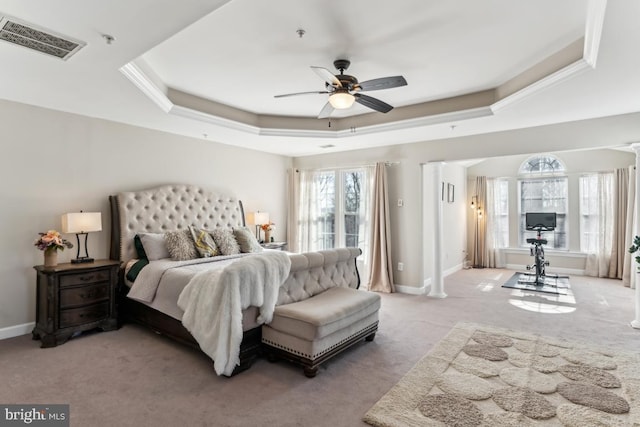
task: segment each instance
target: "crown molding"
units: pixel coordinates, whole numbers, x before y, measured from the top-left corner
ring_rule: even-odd
[[[120,68],[120,72],[126,76],[134,85],[157,105],[167,114],[173,106],[173,104],[166,94],[164,90],[159,87],[155,83],[146,72],[143,71],[140,66],[137,65],[135,60],[126,64]]]
[[[238,121],[225,118],[198,110],[178,105],[172,104],[172,108],[167,113],[177,116],[223,127],[256,135],[261,134],[261,128]]]
[[[583,58],[592,68],[596,67],[597,60],[604,22],[607,0],[589,0],[587,14],[585,33],[585,37]]]
[[[401,118],[383,123],[374,123],[362,126],[350,126],[343,129],[338,124],[335,130],[326,130],[303,128],[302,121],[306,119],[279,117],[281,125],[286,118],[299,127],[271,127],[260,124],[268,122],[267,116],[254,115],[241,110],[235,110],[236,116],[224,110],[225,106],[217,103],[213,112],[207,112],[207,100],[200,99],[198,105],[192,106],[179,105],[185,102],[178,97],[174,100],[167,95],[172,90],[165,86],[141,58],[131,61],[119,69],[136,87],[156,104],[165,113],[254,135],[270,137],[292,137],[318,139],[338,139],[455,122],[493,115],[543,90],[567,80],[586,70],[595,68],[604,21],[607,0],[589,0],[584,38],[556,53],[498,87],[490,89],[498,95],[475,105],[459,105],[457,111],[427,113],[423,116],[406,119]],[[446,102],[446,99],[432,102]],[[342,119],[335,119],[337,125]],[[412,108],[409,106],[396,109]]]

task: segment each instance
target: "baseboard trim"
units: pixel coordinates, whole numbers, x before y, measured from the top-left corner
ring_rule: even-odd
[[[584,276],[586,271],[581,269],[561,268],[554,268],[552,269],[548,269],[547,273],[551,275],[552,274],[562,274]],[[506,268],[510,270],[518,270],[524,272],[531,272],[535,273],[534,270],[527,271],[525,265],[506,264]]]
[[[424,279],[423,286],[419,287],[399,285],[395,285],[395,289],[397,293],[409,294],[414,295],[422,295],[426,294],[430,291],[431,283],[431,279]]]
[[[31,333],[31,332],[35,326],[35,322],[28,323],[2,328],[0,328],[0,340],[11,338]]]
[[[458,264],[446,270],[444,270],[443,274],[443,278],[447,276],[463,269],[463,263]]]

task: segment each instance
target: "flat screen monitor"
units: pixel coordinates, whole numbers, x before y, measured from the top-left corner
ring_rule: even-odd
[[[526,230],[537,230],[550,231],[556,229],[556,212],[551,213],[543,212],[536,213],[526,212]]]

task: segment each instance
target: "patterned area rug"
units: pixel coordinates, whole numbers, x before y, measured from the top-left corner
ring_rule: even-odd
[[[365,414],[364,421],[374,426],[481,426],[485,427],[516,426],[640,426],[640,354],[572,342],[526,333],[468,323],[459,323],[388,392]]]
[[[563,295],[567,295],[569,287],[569,278],[566,276],[562,276],[557,278],[552,276],[546,277],[538,283],[536,281],[535,274],[523,273],[516,273],[506,282],[501,286],[505,288],[512,288],[533,291]]]

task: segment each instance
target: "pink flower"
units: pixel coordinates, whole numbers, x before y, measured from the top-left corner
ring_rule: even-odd
[[[48,230],[47,233],[39,233],[40,237],[33,243],[39,249],[44,251],[49,250],[64,250],[65,247],[72,248],[73,246],[71,243],[61,237],[60,233],[55,230]]]

